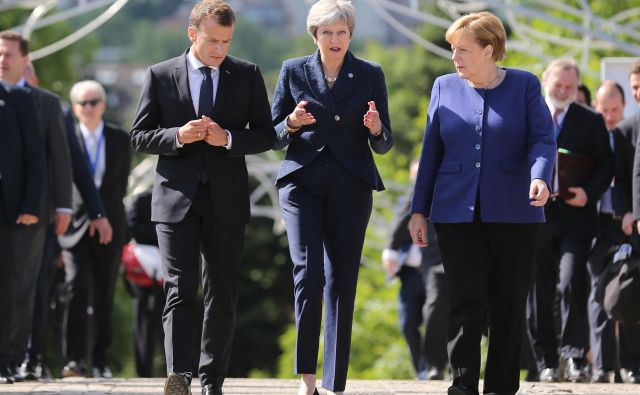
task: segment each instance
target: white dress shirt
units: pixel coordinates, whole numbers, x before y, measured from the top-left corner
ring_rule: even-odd
[[[189,87],[193,106],[196,114],[198,114],[199,108],[200,91],[203,79],[203,75],[199,68],[206,66],[195,57],[193,48],[192,46],[187,55],[187,66]],[[211,67],[211,73],[213,96],[212,104],[215,103],[219,78],[219,67]],[[226,130],[228,138],[228,144],[224,147],[228,150],[230,150],[232,145],[232,137],[229,131]],[[177,139],[177,134],[176,136],[176,143],[179,148],[183,146]]]
[[[95,130],[89,130],[83,123],[79,123],[79,127],[81,131],[87,153],[93,174],[94,183],[98,189],[100,188],[106,167],[106,152],[105,147],[106,143],[104,137],[104,124],[102,120]]]

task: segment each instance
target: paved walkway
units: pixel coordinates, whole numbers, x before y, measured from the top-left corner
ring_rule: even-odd
[[[17,394],[21,393],[38,394],[66,394],[75,395],[86,394],[90,395],[111,394],[125,395],[144,394],[162,394],[164,379],[115,379],[111,380],[91,379],[66,379],[46,382],[17,383],[12,385],[0,385],[0,394]],[[379,380],[349,380],[347,387],[347,395],[418,395],[445,394],[450,382],[401,381]],[[519,394],[597,395],[609,395],[640,394],[640,385],[620,384],[574,384],[570,383],[552,384],[543,384],[522,382]],[[256,379],[226,379],[224,389],[226,395],[276,394],[281,395],[295,395],[298,384],[298,380]],[[191,390],[194,395],[200,395],[199,383],[195,379]],[[325,395],[325,391],[321,390],[320,394]]]

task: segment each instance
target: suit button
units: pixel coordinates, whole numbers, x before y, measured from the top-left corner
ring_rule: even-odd
[[[476,113],[479,115],[482,115],[483,111],[480,109],[476,109]]]
[[[476,162],[475,165],[476,168],[480,168],[481,165],[480,162]]]
[[[476,150],[478,150],[482,147],[481,146],[480,144],[476,144],[475,147]]]
[[[339,122],[340,120],[341,119],[339,115],[335,115],[334,118],[336,122]]]
[[[476,125],[475,128],[476,131],[480,131],[481,130],[481,126],[480,125]]]

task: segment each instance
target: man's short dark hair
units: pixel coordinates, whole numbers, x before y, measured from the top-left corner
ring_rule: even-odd
[[[222,0],[202,0],[195,5],[192,10],[189,18],[190,26],[198,30],[200,24],[204,18],[213,17],[216,21],[216,22],[222,26],[232,26],[235,22],[235,15],[231,7]]]
[[[27,56],[29,53],[29,42],[21,35],[23,34],[13,31],[7,30],[0,32],[0,39],[12,41],[17,41],[19,44],[19,50],[23,56]]]
[[[630,75],[633,74],[640,74],[640,58],[633,63],[631,68]]]

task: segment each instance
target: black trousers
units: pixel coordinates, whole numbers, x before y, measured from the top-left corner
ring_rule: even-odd
[[[442,265],[435,265],[427,268],[426,291],[426,300],[423,313],[425,324],[424,347],[424,356],[427,369],[435,368],[441,371],[445,369],[448,361],[447,350],[447,315],[448,307],[446,278],[444,270]]]
[[[161,343],[162,323],[162,314],[165,303],[165,297],[163,289],[160,285],[156,285],[145,287],[136,284],[128,283],[134,297],[133,314],[134,354],[135,359],[136,371],[139,377],[154,377],[154,356],[157,344]]]
[[[591,239],[575,239],[568,235],[561,223],[557,222],[541,223],[531,286],[527,303],[527,329],[535,360],[539,371],[548,368],[557,368],[559,364],[558,349],[558,338],[554,320],[554,305],[559,291],[560,299],[561,321],[560,337],[561,353],[563,358],[583,358],[588,342],[587,330],[588,326],[587,315],[587,267],[586,263],[592,243]]]
[[[63,256],[65,267],[65,279],[68,294],[66,299],[65,314],[65,321],[63,325],[63,348],[64,358],[68,361],[74,360],[86,361],[90,354],[92,366],[105,366],[107,362],[107,352],[112,340],[112,312],[115,284],[121,257],[121,248],[111,244],[104,245],[100,244],[97,235],[90,238],[88,230],[76,245],[69,250],[63,250]]]
[[[20,307],[20,314],[15,314],[12,319],[12,341],[11,348],[12,362],[19,365],[25,357],[33,320],[34,304],[39,273],[43,262],[43,256],[48,226],[48,218],[41,218],[37,224],[29,226],[21,226],[17,229],[14,240],[15,246],[15,261],[19,263],[19,268],[16,272],[16,281],[14,287],[14,303]]]
[[[608,317],[602,305],[595,300],[595,293],[599,276],[606,268],[610,261],[607,259],[615,247],[624,241],[625,236],[621,228],[621,220],[606,214],[600,214],[598,234],[587,261],[587,267],[590,278],[591,289],[588,300],[588,313],[590,337],[590,346],[594,368],[609,371],[616,369],[618,364],[617,349],[615,334],[615,321]]]
[[[222,387],[226,375],[231,349],[236,318],[239,266],[244,243],[245,223],[231,225],[218,223],[214,217],[208,184],[200,184],[190,208],[184,219],[177,223],[157,223],[156,228],[162,260],[166,302],[163,314],[164,342],[168,372],[190,372],[193,364],[193,344],[195,329],[195,319],[198,309],[196,305],[199,278],[203,279],[204,313],[199,364],[199,374],[202,385],[211,385]],[[202,273],[198,273],[202,253]]]
[[[489,329],[489,345],[484,380],[484,393],[493,392],[503,394],[515,394],[519,387],[519,368],[521,348],[521,336],[527,292],[533,263],[538,224],[491,223],[474,222],[450,224],[435,223],[438,236],[446,275],[449,306],[448,331],[448,350],[454,386],[465,386],[477,392],[480,369],[480,341],[487,324]]]
[[[11,328],[11,317],[15,306],[12,300],[12,287],[15,282],[15,265],[13,252],[14,244],[13,238],[16,226],[7,216],[4,200],[2,181],[0,179],[0,302],[0,315],[3,319],[0,319],[0,369],[8,365],[10,358]]]

